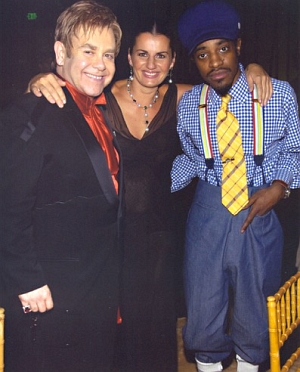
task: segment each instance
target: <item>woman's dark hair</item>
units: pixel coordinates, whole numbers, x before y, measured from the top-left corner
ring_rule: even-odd
[[[171,30],[171,29],[167,24],[160,22],[156,20],[150,20],[146,22],[144,22],[138,26],[134,29],[132,35],[129,40],[129,49],[131,53],[136,42],[136,39],[140,34],[145,33],[149,33],[153,35],[163,35],[165,36],[169,39],[170,43],[170,47],[173,55],[175,51],[174,42],[174,34]]]

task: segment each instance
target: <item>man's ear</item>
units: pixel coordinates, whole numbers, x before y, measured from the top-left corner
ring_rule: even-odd
[[[56,62],[58,66],[63,66],[64,64],[65,59],[67,55],[66,54],[66,49],[63,43],[59,41],[56,41],[54,45],[54,49],[56,58]]]
[[[238,38],[236,44],[237,55],[240,56],[241,48],[242,41],[241,38]]]

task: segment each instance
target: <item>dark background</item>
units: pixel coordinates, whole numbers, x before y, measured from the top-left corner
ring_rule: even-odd
[[[71,0],[0,0],[0,107],[4,107],[8,103],[18,94],[23,93],[31,77],[40,72],[49,70],[53,47],[53,32],[58,15],[67,7],[76,2]],[[251,62],[256,62],[261,64],[271,76],[283,80],[287,80],[295,89],[299,103],[300,91],[300,36],[300,0],[228,0],[240,12],[242,20],[242,53],[241,60],[245,65]],[[176,30],[177,21],[181,13],[188,7],[196,4],[198,0],[103,0],[116,14],[123,31],[122,48],[117,60],[117,71],[115,79],[124,78],[130,74],[127,62],[127,52],[129,41],[136,27],[147,19],[154,18],[169,25],[171,29]],[[289,275],[295,261],[295,254],[299,241],[300,219],[299,190],[293,192],[289,200],[281,202],[277,209],[285,234],[285,246],[284,265],[285,277]],[[187,56],[177,39],[175,41],[177,57],[173,78],[173,82],[199,83],[200,79],[194,65]],[[31,19],[34,12],[38,15],[36,19]]]
[[[70,0],[0,0],[0,57],[1,69],[0,78],[1,90],[0,101],[2,107],[17,93],[22,93],[31,77],[42,70],[48,70],[49,63],[44,63],[44,67],[38,66],[41,61],[47,61],[47,57],[52,53],[53,45],[53,31],[57,17],[64,9],[76,1]],[[258,62],[274,77],[289,81],[294,88],[299,98],[300,94],[299,62],[300,52],[300,0],[227,0],[237,8],[241,15],[242,21],[243,40],[241,61],[245,64],[252,62]],[[103,0],[102,2],[110,7],[115,13],[124,32],[121,51],[117,59],[117,68],[116,79],[127,77],[129,73],[126,55],[130,37],[135,27],[147,19],[154,18],[167,24],[175,31],[179,16],[186,8],[197,3],[197,0]],[[176,40],[177,59],[173,78],[174,82],[187,82],[193,84],[199,82],[199,77],[192,62],[188,58],[180,43]],[[28,19],[32,13],[36,13],[37,19]]]

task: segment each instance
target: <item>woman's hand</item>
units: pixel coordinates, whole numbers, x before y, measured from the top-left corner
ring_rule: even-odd
[[[42,73],[35,76],[30,80],[26,93],[31,92],[38,97],[44,96],[50,103],[54,104],[56,103],[58,107],[62,108],[66,102],[66,98],[64,93],[61,87],[65,86],[65,82],[54,74],[52,73]]]
[[[267,73],[260,65],[254,63],[250,63],[245,70],[250,92],[252,92],[254,88],[254,84],[256,85],[258,92],[258,98],[261,104],[261,105],[265,106],[271,97],[273,92],[273,88],[270,76]]]

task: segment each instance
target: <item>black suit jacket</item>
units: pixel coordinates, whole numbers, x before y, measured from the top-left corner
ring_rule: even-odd
[[[29,94],[24,96],[1,115],[0,155],[1,165],[1,273],[5,288],[4,305],[11,310],[11,314],[21,314],[21,305],[17,296],[47,284],[51,290],[54,302],[54,310],[43,315],[42,319],[49,331],[45,336],[51,344],[51,339],[63,345],[84,342],[84,337],[95,321],[103,327],[110,327],[112,331],[115,325],[118,301],[118,283],[120,251],[118,237],[118,230],[120,215],[120,200],[115,190],[104,153],[71,96],[65,91],[67,98],[67,105],[61,109]],[[72,321],[62,320],[66,313],[75,315],[83,325],[78,335],[74,334]],[[90,320],[82,320],[83,315]],[[120,176],[120,191],[122,185]],[[110,343],[108,339],[102,341]]]

